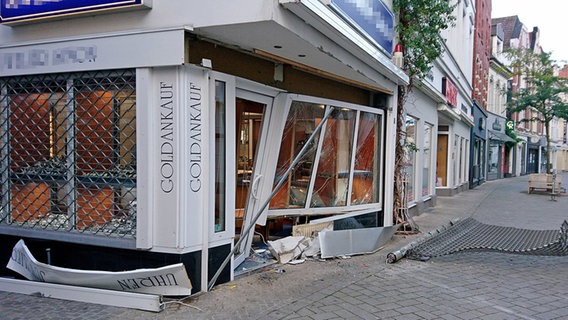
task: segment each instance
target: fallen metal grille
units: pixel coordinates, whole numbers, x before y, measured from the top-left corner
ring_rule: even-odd
[[[105,236],[134,237],[136,228],[136,115],[135,70],[116,70],[79,73],[38,75],[6,78],[0,78],[0,224],[24,228],[79,232]]]
[[[455,223],[449,227],[413,246],[406,253],[406,258],[418,260],[427,260],[431,258],[466,251],[493,251],[518,254],[552,256],[561,256],[568,255],[568,247],[567,243],[568,233],[568,222],[564,222],[559,230],[533,230],[484,224],[472,218],[466,218]]]

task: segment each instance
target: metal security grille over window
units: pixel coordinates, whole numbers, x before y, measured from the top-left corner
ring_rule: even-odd
[[[136,229],[136,109],[135,70],[40,75],[4,78],[0,78],[0,225],[9,225],[13,227],[95,234],[110,237],[134,237]]]

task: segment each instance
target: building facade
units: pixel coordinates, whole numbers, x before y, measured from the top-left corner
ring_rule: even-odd
[[[435,185],[436,162],[435,161],[437,141],[436,136],[438,124],[437,109],[438,105],[445,105],[446,99],[440,92],[429,85],[424,84],[420,89],[413,90],[409,95],[406,101],[405,108],[406,116],[405,120],[406,140],[405,172],[407,181],[406,193],[409,209],[414,214],[418,214],[429,207],[434,206],[436,202]]]
[[[487,140],[486,135],[488,87],[490,47],[491,17],[491,0],[475,0],[474,35],[474,42],[473,49],[474,55],[472,61],[472,98],[474,103],[473,110],[474,125],[471,132],[470,159],[470,172],[469,183],[472,188],[484,182],[486,178],[486,160]]]
[[[475,4],[471,1],[459,1],[453,10],[456,17],[455,26],[441,32],[441,36],[446,40],[444,54],[434,64],[432,71],[432,78],[436,88],[440,88],[447,101],[445,104],[439,104],[437,108],[438,125],[436,138],[437,142],[436,161],[436,195],[450,196],[469,188],[471,129],[474,124],[473,114],[472,85],[471,81],[473,72],[472,68],[473,54]]]
[[[520,174],[538,173],[543,171],[546,167],[546,158],[545,153],[546,141],[544,131],[544,127],[541,122],[525,121],[530,118],[535,114],[534,110],[528,109],[521,112],[510,114],[509,118],[514,121],[515,127],[515,134],[520,141],[514,150],[515,154],[511,157],[515,160],[511,165],[512,169]],[[495,18],[492,21],[493,25],[502,24],[504,36],[503,47],[504,50],[520,48],[530,50],[536,53],[542,52],[539,42],[539,32],[538,28],[534,28],[532,32],[529,32],[525,25],[521,22],[518,16]],[[515,74],[510,81],[509,89],[515,93],[522,88],[526,88],[527,84],[523,76]]]
[[[491,48],[491,24],[491,0],[475,0],[475,18],[474,45],[473,49],[474,53],[473,62],[472,97],[483,109],[487,110],[488,88]]]
[[[556,126],[557,139],[556,148],[557,149],[556,156],[554,160],[555,164],[554,168],[559,172],[568,171],[568,120],[560,118]],[[558,70],[558,77],[568,78],[568,65],[564,65],[561,69]],[[563,98],[568,99],[565,95]]]
[[[504,31],[501,23],[493,25],[492,32],[490,70],[488,85],[488,90],[487,109],[490,114],[488,121],[488,130],[490,138],[490,145],[488,151],[488,165],[487,170],[489,179],[495,179],[515,175],[520,172],[515,163],[516,151],[522,150],[523,144],[516,144],[516,140],[506,135],[507,105],[508,84],[512,74],[506,64],[506,59],[503,49]],[[499,153],[499,159],[496,157]]]
[[[126,8],[112,7],[93,12],[86,8],[62,8],[50,13],[51,5],[33,4],[3,8],[0,29],[0,138],[0,217],[1,259],[6,262],[16,241],[23,238],[38,258],[49,248],[53,265],[81,269],[123,270],[154,267],[183,262],[195,292],[205,290],[216,272],[221,271],[219,282],[233,280],[235,268],[248,256],[256,224],[270,232],[286,232],[286,226],[322,216],[353,220],[364,226],[392,226],[393,173],[397,86],[408,84],[408,77],[391,62],[394,17],[388,6],[357,8],[349,1],[237,1],[138,1]],[[450,146],[455,146],[454,136],[464,137],[461,127],[449,130]],[[433,140],[437,122],[425,118],[421,128],[424,133],[428,122]],[[370,11],[373,23],[356,14],[358,9]],[[468,104],[469,93],[460,92],[459,104]],[[247,238],[235,249],[234,238]],[[231,257],[229,266],[221,268],[225,257]]]
[[[457,3],[453,13],[456,18],[455,25],[442,32],[441,36],[445,38],[443,55],[434,62],[430,74],[418,84],[408,96],[405,104],[406,122],[405,120],[407,153],[405,159],[405,170],[407,181],[407,197],[409,210],[413,216],[436,204],[436,196],[450,196],[469,188],[470,139],[471,139],[470,129],[473,124],[471,90],[472,59],[473,45],[473,17],[475,13],[474,3],[468,0]]]

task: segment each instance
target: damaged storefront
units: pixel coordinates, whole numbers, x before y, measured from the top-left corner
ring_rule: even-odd
[[[394,19],[388,7],[372,8],[372,17],[385,25],[386,30],[374,31],[352,12],[347,1],[277,1],[272,2],[244,1],[237,3],[170,1],[139,2],[129,10],[110,8],[103,13],[77,9],[62,17],[52,13],[32,22],[12,19],[0,26],[0,139],[0,237],[4,244],[0,259],[5,266],[16,243],[23,239],[36,258],[60,267],[114,271],[184,264],[194,292],[208,290],[208,283],[218,274],[217,284],[234,279],[236,268],[248,257],[253,242],[261,235],[265,240],[289,236],[293,227],[328,222],[335,230],[391,226],[396,86],[409,80],[391,61]],[[13,275],[9,270],[2,268],[1,275]]]

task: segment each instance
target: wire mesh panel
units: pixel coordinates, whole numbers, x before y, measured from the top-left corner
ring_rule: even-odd
[[[19,227],[90,233],[109,236],[134,237],[136,228],[136,109],[135,74],[133,70],[41,75],[5,78],[0,78],[0,137],[2,142],[0,149],[0,223]]]

